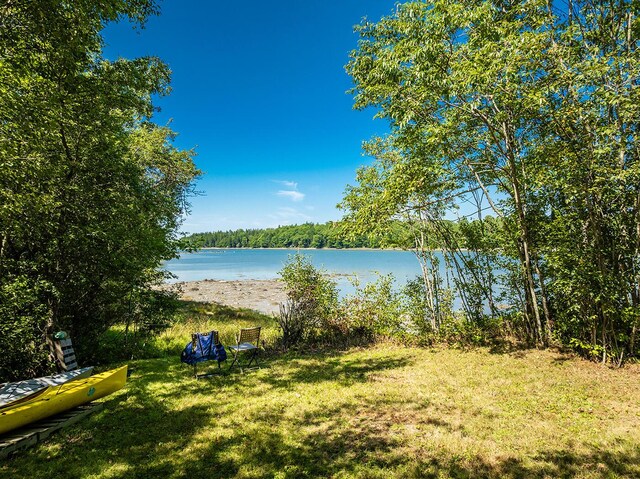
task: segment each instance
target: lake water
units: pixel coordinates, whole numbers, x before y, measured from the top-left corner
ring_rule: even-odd
[[[207,249],[192,253],[182,253],[178,259],[167,261],[163,267],[177,277],[171,281],[191,281],[209,279],[219,280],[272,279],[280,278],[278,273],[291,255],[295,254],[297,250],[275,249]],[[338,287],[343,294],[352,292],[353,288],[350,278],[357,277],[361,284],[375,281],[379,274],[392,273],[399,284],[403,284],[408,280],[420,275],[420,268],[417,260],[412,252],[389,250],[341,250],[324,249],[320,250],[305,250],[299,251],[310,259],[314,266],[331,274],[338,283]]]

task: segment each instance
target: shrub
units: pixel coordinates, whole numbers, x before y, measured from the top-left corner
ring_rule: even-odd
[[[279,273],[285,285],[287,300],[280,308],[279,325],[282,331],[283,347],[290,347],[302,342],[311,341],[323,335],[323,329],[331,327],[331,319],[337,311],[338,297],[336,283],[315,267],[308,257],[298,253],[289,257],[287,262]]]
[[[287,299],[285,303],[281,303],[279,307],[279,313],[278,322],[279,326],[282,331],[282,345],[286,348],[299,343],[304,339],[305,334],[308,330],[308,326],[305,318],[303,309],[300,303]]]
[[[158,353],[154,338],[171,326],[175,321],[181,304],[175,291],[164,291],[145,289],[141,289],[129,295],[129,310],[123,323],[114,326],[100,335],[97,340],[89,355],[85,355],[84,359],[95,364],[102,364],[120,360],[156,357]]]
[[[52,292],[49,284],[42,281],[35,281],[22,276],[10,278],[5,278],[0,285],[0,339],[0,382],[30,378],[50,372],[53,366],[49,358],[49,349],[46,342],[47,329],[49,322],[49,311],[45,300]]]
[[[394,277],[390,274],[385,276],[380,276],[375,282],[366,284],[362,289],[357,281],[354,283],[356,289],[354,294],[343,299],[340,304],[341,315],[340,320],[343,334],[359,338],[363,340],[373,340],[379,337],[396,337],[403,336],[407,333],[406,326],[406,316],[403,312],[399,294],[393,291]]]

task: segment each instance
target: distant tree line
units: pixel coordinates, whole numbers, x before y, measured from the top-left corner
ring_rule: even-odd
[[[195,247],[242,248],[333,248],[337,249],[350,248],[411,248],[414,243],[412,228],[400,221],[390,223],[384,232],[373,234],[354,234],[344,224],[331,222],[323,224],[306,223],[299,225],[290,225],[264,229],[243,229],[192,234],[184,239]],[[440,245],[435,241],[431,241],[428,246],[436,250]],[[450,220],[450,229],[457,230],[456,223]]]
[[[264,229],[243,229],[202,233],[197,233],[185,238],[195,246],[204,247],[235,248],[380,248],[385,244],[402,242],[402,238],[382,238],[376,235],[358,235],[352,238],[348,238],[337,224],[331,223],[319,224],[307,223],[299,225],[290,225]]]

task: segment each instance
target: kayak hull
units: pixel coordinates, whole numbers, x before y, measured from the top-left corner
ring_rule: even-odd
[[[123,367],[95,375],[85,379],[79,379],[68,382],[60,386],[50,386],[43,392],[28,400],[0,409],[0,435],[17,428],[106,396],[120,389],[125,385],[127,377],[127,365]]]
[[[25,400],[34,394],[45,389],[50,386],[58,386],[70,381],[90,377],[93,367],[84,368],[53,375],[5,384],[0,387],[0,409]]]

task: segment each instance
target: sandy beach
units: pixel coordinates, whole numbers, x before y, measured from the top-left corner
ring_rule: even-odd
[[[282,283],[278,280],[203,280],[199,281],[181,282],[163,285],[162,289],[178,291],[181,299],[190,301],[205,302],[213,302],[233,307],[251,309],[267,314],[277,314],[279,310],[279,304],[285,301],[286,296],[284,292]]]

